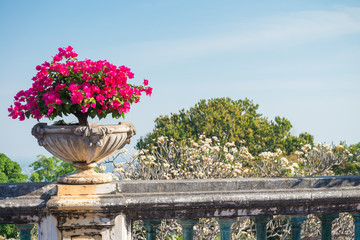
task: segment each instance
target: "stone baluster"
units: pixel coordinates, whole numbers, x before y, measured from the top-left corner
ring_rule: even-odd
[[[19,230],[20,240],[31,240],[31,230],[33,229],[34,225],[32,224],[23,224],[19,225],[16,225],[16,228]]]
[[[255,220],[256,230],[256,239],[259,240],[266,240],[267,238],[267,222],[271,220],[272,218],[272,216],[256,216],[254,220]]]
[[[143,223],[146,230],[146,240],[156,240],[156,232],[158,225],[162,224],[161,223],[161,220],[143,220]]]
[[[198,219],[180,219],[178,221],[182,228],[183,240],[192,240],[194,235],[193,230],[194,225],[198,223]]]
[[[294,240],[301,240],[301,232],[302,226],[301,226],[303,222],[307,220],[307,217],[305,216],[293,216],[290,218],[291,228],[291,239]]]
[[[230,240],[231,238],[231,227],[234,222],[236,222],[236,219],[230,219],[221,218],[217,219],[218,224],[219,222],[220,228],[220,239],[223,240]]]
[[[354,213],[352,214],[353,218],[354,225],[355,229],[355,233],[354,240],[360,240],[360,213],[358,212],[356,213]]]
[[[331,240],[332,238],[332,224],[333,220],[334,220],[339,217],[339,214],[324,214],[318,216],[321,221],[321,240]]]

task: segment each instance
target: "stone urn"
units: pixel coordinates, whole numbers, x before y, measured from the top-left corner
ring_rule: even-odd
[[[42,146],[53,155],[62,160],[72,163],[76,170],[73,174],[62,176],[58,178],[58,183],[73,184],[95,184],[106,183],[112,181],[112,174],[96,173],[94,170],[97,164],[113,156],[128,143],[130,143],[130,138],[136,134],[136,129],[130,122],[122,122],[117,125],[100,125],[96,123],[90,123],[86,126],[72,125],[55,125],[49,126],[45,123],[37,123],[32,129],[32,133],[38,140],[39,145]]]

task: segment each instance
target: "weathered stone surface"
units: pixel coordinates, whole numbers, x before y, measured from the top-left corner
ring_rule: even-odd
[[[49,183],[0,183],[0,223],[15,223],[22,224],[33,223],[38,222],[40,216],[46,212],[46,203],[50,196],[56,194],[56,185]]]
[[[44,199],[48,198],[52,195],[56,194],[56,184],[52,183],[0,183],[0,199],[17,197],[32,196],[38,197],[40,196]]]
[[[291,215],[301,215],[322,213],[353,212],[360,211],[360,176],[347,176],[345,177],[289,178],[238,179],[159,181],[122,181],[99,185],[79,185],[75,186],[43,183],[33,184],[0,184],[0,216],[8,216],[0,218],[0,222],[4,223],[8,221],[15,222],[20,220],[11,216],[15,213],[29,216],[34,215],[48,214],[63,215],[84,214],[90,212],[94,214],[109,214],[114,215],[122,213],[132,219],[180,218],[195,219],[201,217],[263,216],[276,214]]]
[[[85,185],[74,185],[58,184],[57,187],[57,194],[58,196],[77,195],[99,195],[110,194],[114,194],[118,191],[117,190],[116,184],[110,183],[106,183],[108,184]]]
[[[116,240],[131,239],[131,221],[137,219],[164,219],[168,218],[195,219],[204,217],[233,218],[240,216],[303,215],[311,214],[330,214],[342,212],[360,212],[360,176],[347,176],[345,177],[284,178],[240,179],[157,181],[123,181],[94,185],[68,185],[53,183],[0,183],[0,224],[9,223],[23,224],[34,223],[39,223],[39,240],[46,240],[97,239]]]
[[[130,138],[136,134],[136,129],[130,122],[123,122],[116,125],[100,125],[96,123],[90,123],[86,126],[72,125],[55,125],[49,126],[45,123],[38,123],[32,128],[32,133],[38,140],[39,145],[42,146],[53,155],[65,161],[72,163],[76,169],[75,173],[63,176],[58,179],[59,182],[67,184],[97,184],[111,182],[113,177],[109,174],[105,174],[97,173],[92,169],[99,163],[109,158],[115,154],[127,144],[130,142]]]

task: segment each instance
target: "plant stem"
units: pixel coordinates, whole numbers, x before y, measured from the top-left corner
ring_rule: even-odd
[[[86,126],[88,123],[87,119],[88,117],[88,113],[83,113],[78,111],[73,114],[77,117],[79,124],[79,125]]]

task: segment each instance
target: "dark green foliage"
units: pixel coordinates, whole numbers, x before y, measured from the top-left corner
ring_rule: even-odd
[[[0,183],[15,182],[24,182],[28,179],[26,175],[21,173],[21,168],[19,164],[9,159],[5,154],[1,153],[0,154]],[[0,225],[0,235],[8,239],[11,238],[17,238],[18,234],[17,230],[13,224],[7,224],[5,225]]]
[[[10,239],[12,238],[16,239],[17,238],[19,233],[14,224],[8,224],[4,225],[0,225],[0,236],[2,236],[6,238],[6,239]]]
[[[18,163],[11,160],[4,154],[0,152],[0,181],[1,183],[12,182],[24,182],[28,179],[26,175],[21,173],[21,168],[19,164]]]
[[[200,134],[203,134],[209,137],[217,136],[222,145],[228,142],[235,142],[235,144],[247,146],[249,150],[252,154],[257,154],[264,151],[273,151],[277,148],[284,150],[289,154],[299,148],[302,144],[309,143],[313,143],[313,138],[310,134],[304,133],[297,137],[290,134],[292,125],[286,118],[276,117],[274,121],[270,121],[257,112],[259,106],[248,99],[235,101],[228,98],[215,98],[217,99],[202,100],[193,107],[186,111],[183,109],[178,113],[172,113],[171,116],[161,116],[155,119],[155,129],[144,138],[141,138],[137,144],[137,148],[141,149],[145,148],[160,136],[166,136],[170,139],[172,138],[178,141],[188,141],[191,139],[197,141]],[[244,144],[241,143],[245,140]]]
[[[74,172],[75,170],[71,163],[65,162],[55,157],[50,157],[48,158],[43,155],[39,155],[37,156],[38,160],[34,162],[29,166],[32,167],[34,171],[31,175],[30,180],[32,182],[53,182],[57,181],[57,177]]]

